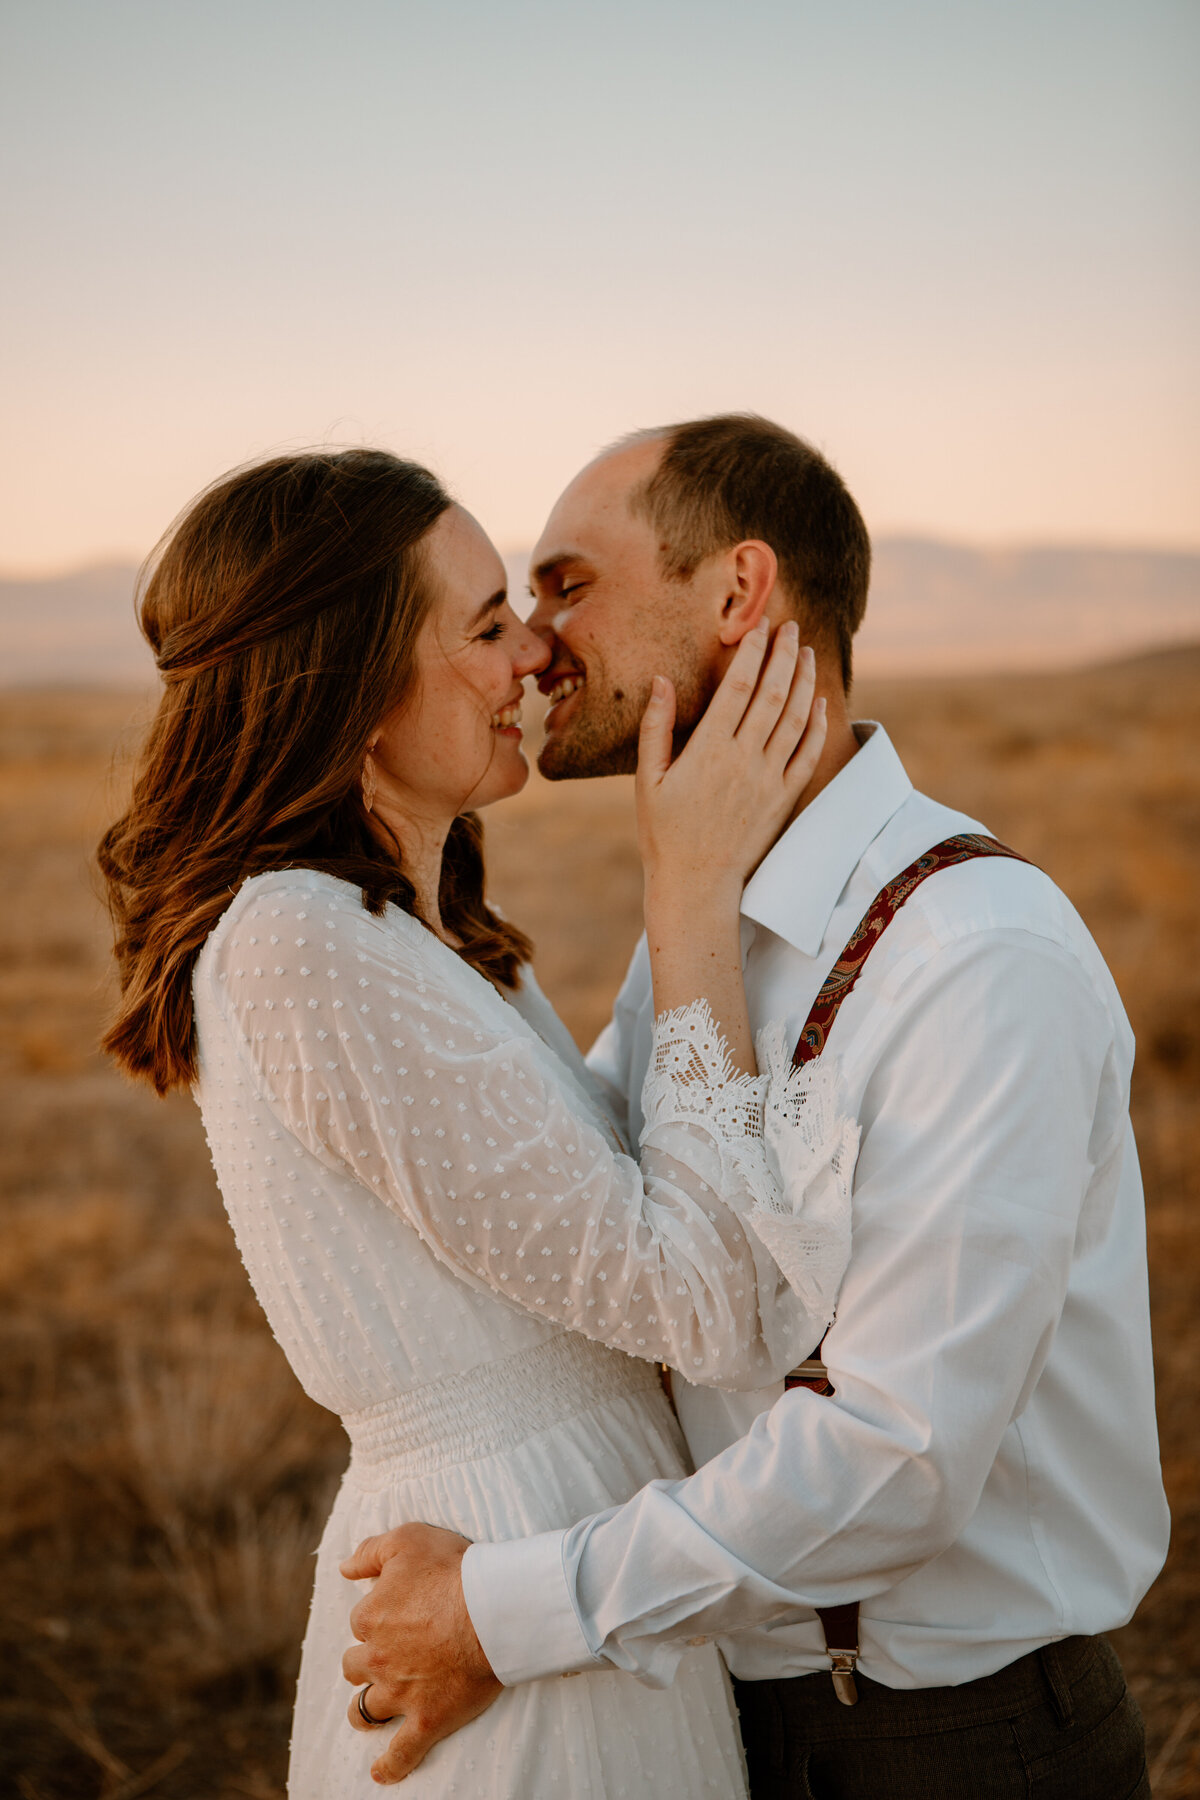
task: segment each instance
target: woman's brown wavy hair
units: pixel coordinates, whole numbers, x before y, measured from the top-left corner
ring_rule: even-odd
[[[165,684],[135,775],[130,806],[102,838],[97,852],[114,927],[122,1001],[102,1045],[132,1075],[149,1080],[160,1094],[196,1078],[191,981],[196,955],[242,881],[263,871],[304,866],[358,885],[365,909],[378,916],[390,901],[415,916],[415,890],[402,869],[399,846],[382,844],[364,807],[360,777],[367,745],[385,715],[413,690],[416,637],[433,598],[422,551],[424,537],[452,501],[431,472],[381,451],[363,449],[286,455],[231,474],[200,496],[172,527],[143,572],[139,616]],[[445,847],[440,900],[443,923],[461,940],[463,957],[496,983],[515,988],[530,942],[486,905],[482,829],[474,814],[457,818]]]

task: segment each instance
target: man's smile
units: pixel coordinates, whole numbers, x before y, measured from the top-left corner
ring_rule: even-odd
[[[543,674],[538,681],[538,687],[549,699],[550,705],[545,718],[545,728],[550,729],[552,725],[558,723],[564,707],[585,684],[585,677],[582,670],[558,667]]]

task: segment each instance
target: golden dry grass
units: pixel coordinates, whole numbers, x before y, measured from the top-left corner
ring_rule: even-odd
[[[345,1452],[340,1429],[301,1394],[260,1319],[218,1203],[197,1119],[187,1100],[161,1103],[119,1081],[92,1049],[104,1002],[106,932],[86,867],[90,848],[114,801],[113,746],[135,735],[139,703],[119,694],[0,694],[0,831],[8,900],[0,933],[0,1181],[4,1205],[0,1293],[0,1790],[32,1799],[276,1800],[282,1792],[290,1695],[318,1526]],[[920,786],[968,810],[1047,868],[1076,902],[1113,967],[1139,1037],[1135,1114],[1146,1175],[1164,1459],[1176,1519],[1172,1560],[1118,1644],[1146,1713],[1159,1800],[1200,1793],[1200,1637],[1193,1622],[1200,1581],[1200,1329],[1194,1295],[1200,1262],[1200,1134],[1194,1101],[1200,1066],[1200,763],[1200,650],[1185,650],[1080,674],[863,684],[859,710],[885,720]],[[602,1024],[638,927],[639,878],[625,781],[549,786],[538,781],[488,825],[496,895],[537,937],[541,978],[582,1041]]]

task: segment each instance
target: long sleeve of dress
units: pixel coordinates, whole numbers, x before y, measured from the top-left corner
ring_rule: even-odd
[[[417,923],[392,909],[383,920],[367,915],[355,890],[322,877],[292,872],[247,884],[214,935],[205,972],[257,1090],[280,1123],[312,1153],[355,1177],[399,1212],[447,1265],[525,1309],[645,1359],[667,1361],[698,1382],[729,1387],[759,1387],[809,1352],[832,1313],[833,1292],[797,1297],[749,1223],[752,1215],[785,1213],[779,1167],[788,1133],[781,1077],[733,1077],[705,1008],[665,1021],[647,1087],[641,1166],[619,1151],[558,1060],[486,983]],[[773,1149],[764,1140],[764,1101],[773,1117]]]

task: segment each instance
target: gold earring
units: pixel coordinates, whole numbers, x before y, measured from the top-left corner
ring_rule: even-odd
[[[374,764],[372,751],[369,749],[364,760],[361,776],[361,783],[364,807],[368,814],[372,813],[377,787],[377,776]]]

